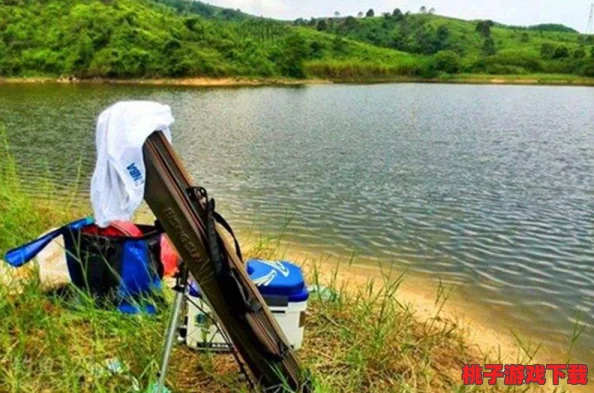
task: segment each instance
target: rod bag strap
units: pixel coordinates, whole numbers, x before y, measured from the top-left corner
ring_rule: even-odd
[[[195,205],[199,208],[201,204],[199,202],[201,198],[205,206],[206,235],[208,240],[208,249],[211,260],[215,268],[215,276],[217,280],[221,282],[227,290],[225,294],[229,302],[234,305],[235,309],[243,314],[247,312],[256,312],[261,310],[262,306],[259,301],[248,293],[243,286],[238,276],[238,273],[228,260],[227,255],[221,252],[224,247],[222,240],[217,231],[216,224],[217,222],[226,230],[230,233],[234,241],[237,255],[242,260],[239,244],[230,226],[224,218],[215,211],[215,199],[209,199],[206,189],[199,187],[191,187],[188,193]]]

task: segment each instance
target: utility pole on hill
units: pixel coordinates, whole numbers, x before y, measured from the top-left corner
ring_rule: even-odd
[[[592,30],[594,27],[594,4],[593,2],[591,6],[590,4],[590,16],[588,16],[588,27],[586,27],[586,34],[590,34],[594,33],[594,31]]]

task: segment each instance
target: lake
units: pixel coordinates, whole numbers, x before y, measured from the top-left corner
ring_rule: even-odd
[[[229,88],[223,89],[90,85],[6,85],[0,85],[0,120],[6,124],[9,146],[27,183],[49,178],[68,189],[79,177],[84,197],[94,165],[94,123],[102,109],[119,100],[148,99],[171,105],[176,121],[173,128],[174,145],[197,181],[208,189],[233,225],[243,231],[254,230],[272,234],[283,232],[287,241],[303,248],[383,260],[416,273],[464,284],[464,295],[510,328],[522,328],[551,345],[566,348],[575,318],[594,326],[594,88],[562,87],[434,85],[407,84],[314,86],[295,88]],[[594,359],[594,328],[587,329],[577,346],[581,358]]]

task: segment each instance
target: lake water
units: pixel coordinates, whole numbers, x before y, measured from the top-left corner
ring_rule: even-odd
[[[0,85],[0,120],[6,124],[10,148],[27,180],[50,177],[58,184],[72,184],[82,168],[83,192],[94,165],[94,122],[102,108],[123,99],[151,99],[171,105],[175,117],[174,144],[196,180],[208,188],[235,227],[274,233],[283,230],[288,241],[309,249],[319,249],[340,255],[352,254],[380,259],[417,272],[464,284],[464,295],[510,327],[528,329],[540,340],[564,348],[577,314],[584,323],[594,326],[594,89],[573,87],[524,87],[397,84],[365,86],[338,85],[297,88],[262,88],[216,89],[87,85]],[[580,357],[594,359],[594,328],[587,329],[578,345]]]

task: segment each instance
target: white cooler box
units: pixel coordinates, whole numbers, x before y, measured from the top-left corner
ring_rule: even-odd
[[[293,348],[298,349],[302,346],[304,331],[305,314],[309,295],[300,267],[287,261],[269,261],[253,259],[246,262],[248,273],[262,295]],[[203,299],[196,283],[189,286],[186,343],[190,348],[228,351],[229,347],[217,325],[214,321],[209,307]]]

